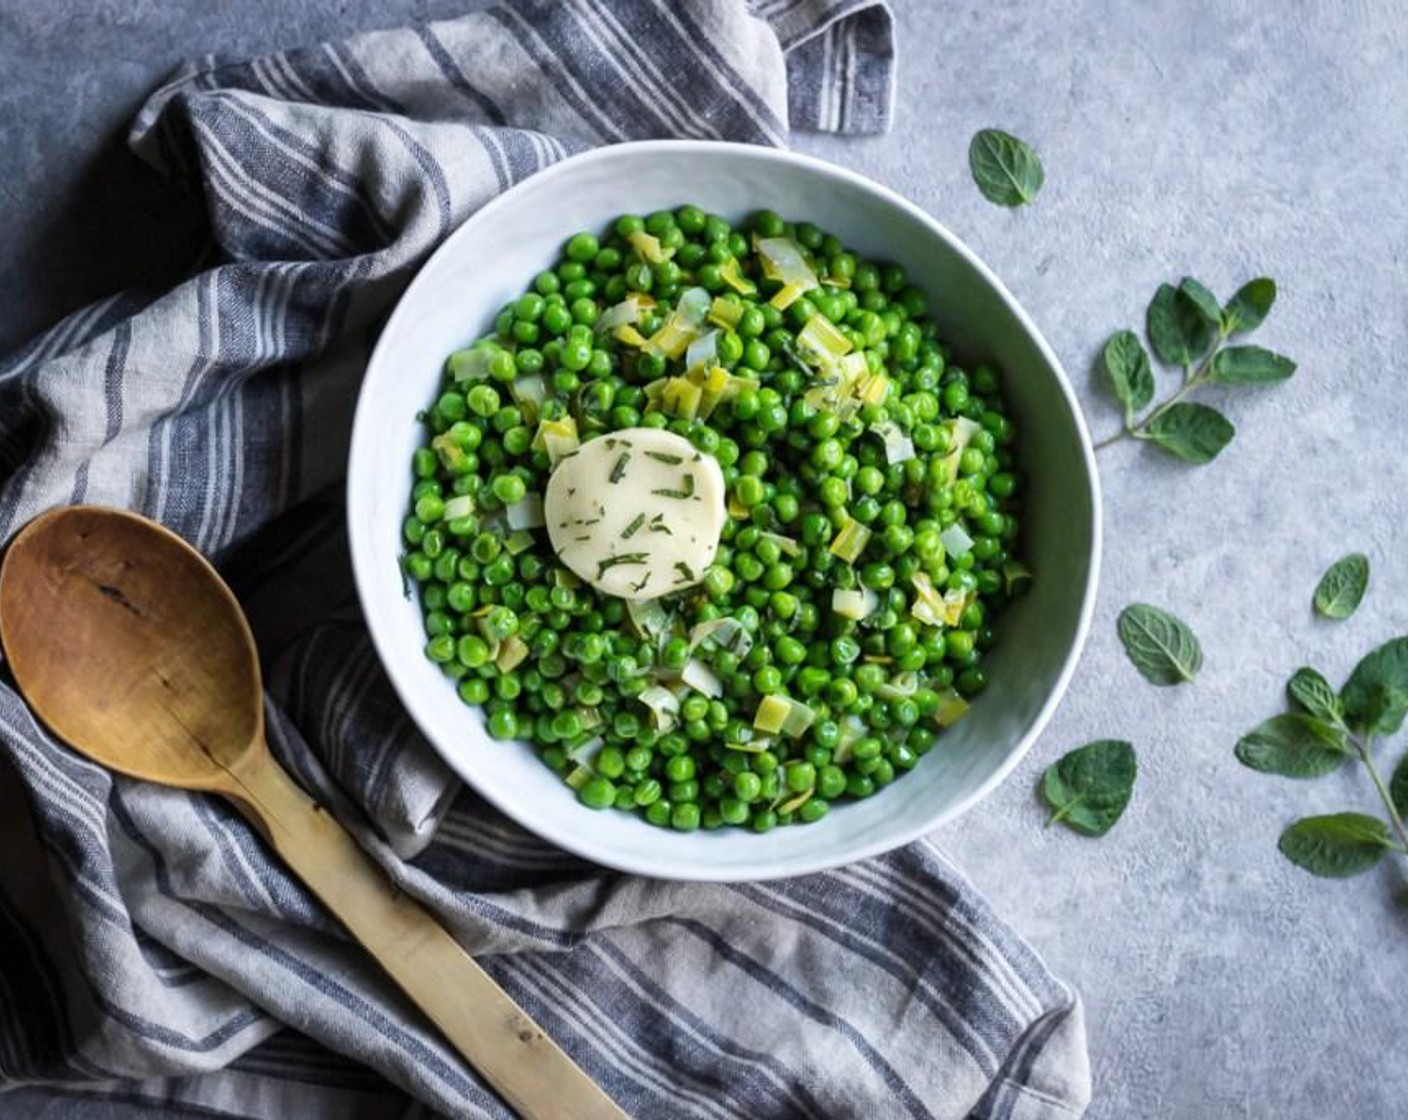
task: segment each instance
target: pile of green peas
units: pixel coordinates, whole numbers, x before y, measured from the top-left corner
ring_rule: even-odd
[[[744,825],[758,832],[821,819],[834,801],[869,797],[915,766],[941,734],[935,715],[953,699],[982,692],[995,615],[1013,594],[1020,483],[998,373],[989,366],[958,367],[927,314],[927,300],[898,265],[866,261],[815,226],[761,210],[739,226],[687,204],[570,237],[556,266],[541,272],[475,345],[480,365],[472,381],[454,376],[469,350],[450,356],[440,397],[422,414],[427,443],[415,453],[411,511],[404,524],[404,570],[420,589],[429,657],[454,682],[464,703],[483,708],[494,740],[527,740],[590,808],[617,807],[679,831]],[[540,423],[572,417],[582,440],[637,426],[667,427],[717,459],[729,490],[730,513],[714,563],[696,585],[661,601],[673,614],[673,631],[654,636],[637,631],[624,602],[574,578],[558,560],[543,529],[510,532],[504,510],[545,489],[552,463],[535,438]],[[675,417],[652,405],[647,386],[685,365],[594,328],[601,313],[634,293],[653,300],[633,326],[645,338],[659,330],[682,293],[697,286],[729,305],[714,359],[745,386],[705,419]],[[889,383],[882,403],[867,403],[849,415],[806,402],[816,373],[798,354],[797,335],[817,314],[828,319]],[[781,310],[769,301],[781,284],[766,277],[755,239],[781,237],[798,244],[820,284]],[[723,687],[717,698],[682,688],[676,724],[659,728],[639,696],[650,684],[673,682],[692,656],[705,662]],[[775,693],[803,702],[815,715],[804,734],[760,742],[751,724],[761,699]],[[924,624],[912,612],[920,572],[938,589],[967,595],[954,625]],[[746,654],[688,642],[694,626],[723,616],[734,619],[752,639]],[[830,550],[837,531],[852,518],[872,531],[862,554],[849,562]],[[874,612],[859,621],[832,611],[836,589],[874,592]],[[892,464],[874,427],[889,421],[909,437],[915,456]],[[940,537],[956,524],[972,547],[951,556]],[[660,252],[644,255],[637,249],[642,232],[657,240]],[[956,450],[956,418],[969,420],[967,444]],[[503,662],[506,642],[527,655]]]

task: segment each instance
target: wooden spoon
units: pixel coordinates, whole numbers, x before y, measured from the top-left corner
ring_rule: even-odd
[[[112,770],[153,782],[225,795],[257,826],[271,846],[512,1108],[528,1120],[621,1120],[626,1116],[419,904],[402,894],[327,811],[308,797],[269,753],[264,735],[262,686],[254,640],[233,593],[200,554],[167,528],[128,512],[85,505],[53,510],[32,521],[13,541],[0,571],[0,640],[18,686],[39,718],[75,749]]]

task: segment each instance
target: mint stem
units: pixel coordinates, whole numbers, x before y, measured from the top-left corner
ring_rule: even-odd
[[[1408,829],[1379,773],[1372,756],[1373,738],[1366,740],[1354,739],[1355,746],[1361,760],[1365,765],[1387,812],[1390,821],[1399,839],[1399,848],[1404,854],[1408,854]]]

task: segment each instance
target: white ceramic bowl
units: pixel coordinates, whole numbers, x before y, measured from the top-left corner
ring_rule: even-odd
[[[1095,597],[1100,550],[1098,483],[1090,443],[1076,400],[1057,359],[1020,306],[965,244],[917,207],[862,176],[805,156],[746,145],[651,140],[602,148],[562,161],[496,198],[465,222],[426,263],[393,313],[372,356],[361,391],[352,439],[348,495],[352,555],[360,597],[379,655],[410,714],[455,771],[507,815],[565,849],[614,868],[651,876],[700,880],[754,880],[802,874],[881,853],[918,838],[973,807],[1015,767],[1048,720],[1065,689],[1084,642]],[[579,229],[599,229],[625,211],[644,213],[690,202],[735,220],[760,207],[814,222],[869,258],[901,262],[927,295],[944,339],[971,362],[986,359],[1002,369],[1010,407],[1020,426],[1018,460],[1027,481],[1022,550],[1036,577],[1031,592],[1002,617],[997,645],[986,662],[990,687],[912,772],[865,801],[838,804],[821,822],[759,834],[737,829],[682,834],[654,827],[627,813],[589,810],[525,745],[489,740],[479,714],[460,703],[454,687],[424,656],[421,608],[405,597],[398,563],[410,484],[409,461],[424,435],[414,416],[435,397],[445,355],[483,333],[503,304],[522,293],[536,272],[552,263],[566,237]]]

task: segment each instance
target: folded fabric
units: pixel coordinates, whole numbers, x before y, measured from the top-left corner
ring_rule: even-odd
[[[352,594],[338,485],[360,375],[379,324],[426,253],[484,201],[566,154],[595,144],[662,135],[785,144],[791,128],[873,133],[887,126],[893,71],[890,12],[881,0],[560,0],[518,0],[460,19],[241,62],[207,58],[183,68],[139,113],[130,143],[154,168],[202,193],[213,241],[202,270],[161,298],[123,294],[75,313],[0,367],[0,541],[44,508],[79,501],[127,506],[161,520],[214,558],[248,606],[265,658],[273,751],[354,833],[401,887],[430,906],[499,981],[636,1118],[910,1117],[1040,1118],[1079,1116],[1089,1093],[1081,1005],[928,843],[835,872],[779,883],[708,887],[633,879],[580,862],[524,832],[459,785],[400,709],[366,637]],[[0,1114],[22,1116],[234,1115],[255,1117],[508,1116],[500,1103],[222,801],[114,777],[57,744],[0,674]]]

